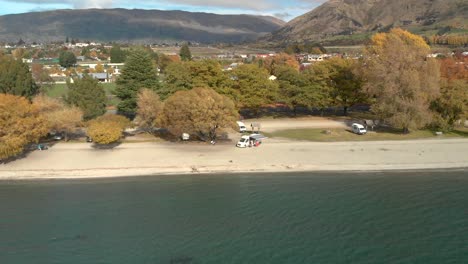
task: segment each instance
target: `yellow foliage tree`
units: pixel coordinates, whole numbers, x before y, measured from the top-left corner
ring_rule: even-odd
[[[122,116],[116,115],[105,115],[90,121],[88,124],[87,132],[88,136],[92,138],[95,143],[100,144],[108,144],[116,142],[120,140],[122,136],[123,130],[130,125],[130,121],[126,118]]]
[[[65,139],[68,140],[68,135],[76,130],[80,126],[83,119],[83,112],[80,108],[73,106],[67,106],[57,99],[51,98],[44,95],[39,95],[34,98],[33,103],[46,120],[47,122],[49,131],[52,131],[64,133]]]
[[[174,135],[180,136],[183,132],[195,135],[204,141],[211,140],[215,140],[219,129],[233,127],[238,117],[238,114],[234,102],[227,97],[219,94],[209,88],[195,88],[188,91],[179,91],[174,94],[165,101],[162,120],[162,124]]]
[[[95,72],[97,73],[101,73],[105,72],[104,70],[104,66],[100,63],[98,63],[95,67]]]
[[[379,33],[372,38],[371,45],[366,48],[367,55],[363,63],[364,78],[367,82],[365,88],[369,94],[375,98],[371,110],[394,127],[400,128],[406,133],[413,129],[419,129],[431,122],[432,114],[430,107],[431,101],[439,95],[439,66],[436,60],[427,58],[430,48],[421,37],[400,29],[394,29],[387,33]]]
[[[155,91],[148,89],[143,89],[138,93],[137,106],[137,110],[136,123],[142,128],[148,131],[148,132],[152,132],[153,128],[156,127],[158,119],[161,113],[163,108],[163,104],[160,99],[159,95]]]
[[[45,118],[41,115],[36,106],[32,105],[26,98],[7,94],[0,94],[0,159],[5,159],[21,153],[26,145],[37,141],[48,133],[48,127]]]

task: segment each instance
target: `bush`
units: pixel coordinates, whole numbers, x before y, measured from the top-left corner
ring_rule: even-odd
[[[93,139],[96,144],[108,144],[116,142],[121,139],[124,129],[130,125],[130,121],[126,118],[122,116],[116,115],[105,115],[93,120],[88,123],[87,135]]]

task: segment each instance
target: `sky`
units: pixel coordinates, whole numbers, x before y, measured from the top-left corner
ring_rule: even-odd
[[[324,0],[127,0],[126,0],[0,0],[0,15],[11,14],[60,9],[76,9],[99,8],[116,8],[139,9],[179,10],[194,12],[204,12],[220,14],[244,14],[271,15],[287,21],[311,10],[326,1]]]

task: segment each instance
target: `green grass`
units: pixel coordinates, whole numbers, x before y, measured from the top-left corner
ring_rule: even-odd
[[[434,131],[426,130],[422,130],[414,131],[408,134],[404,134],[396,131],[384,131],[374,132],[370,131],[365,135],[357,135],[348,130],[342,129],[332,129],[330,134],[323,133],[325,129],[294,129],[290,130],[282,130],[271,133],[264,133],[269,137],[276,138],[274,137],[285,138],[295,140],[313,141],[322,142],[354,141],[367,141],[390,140],[405,140],[418,139],[441,138],[453,138],[468,137],[468,130],[462,129],[446,133],[440,136],[435,135]]]
[[[46,90],[46,94],[51,97],[54,98],[63,98],[67,95],[68,91],[68,88],[66,84],[53,84],[53,85],[47,88]],[[108,105],[106,106],[115,106],[119,103],[119,99],[114,96],[113,93],[114,92],[116,88],[116,84],[114,83],[102,83],[101,85],[103,86],[106,94],[107,100],[106,104]]]
[[[54,84],[47,88],[46,94],[51,97],[56,98],[63,98],[68,93],[68,89],[66,84]]]

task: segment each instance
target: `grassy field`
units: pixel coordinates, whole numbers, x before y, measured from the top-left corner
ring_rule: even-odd
[[[68,92],[68,88],[66,84],[64,84],[58,83],[60,84],[55,84],[50,87],[46,89],[46,94],[51,97],[56,98],[65,98]],[[103,86],[106,94],[107,100],[107,106],[111,107],[117,105],[119,101],[113,94],[113,91],[114,93],[116,87],[115,83],[102,83],[101,85]]]
[[[394,131],[382,131],[376,132],[370,131],[365,135],[357,135],[348,130],[342,129],[330,129],[331,134],[324,133],[324,129],[301,129],[283,130],[270,133],[264,133],[269,137],[285,138],[295,140],[313,141],[322,142],[354,141],[367,141],[390,140],[404,140],[419,139],[442,138],[453,138],[468,137],[468,128],[456,130],[442,135],[435,135],[435,131],[423,130],[414,131],[408,134],[404,134]]]

